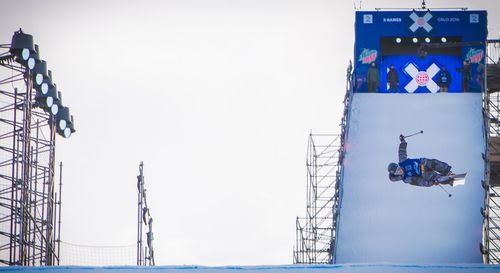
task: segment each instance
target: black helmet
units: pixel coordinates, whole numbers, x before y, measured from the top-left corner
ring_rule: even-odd
[[[388,172],[392,174],[394,174],[398,167],[398,164],[392,162],[392,164],[391,162],[388,166]]]

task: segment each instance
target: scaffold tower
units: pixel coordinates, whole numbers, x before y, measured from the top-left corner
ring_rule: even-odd
[[[153,244],[154,237],[153,232],[153,219],[151,215],[150,209],[147,203],[147,192],[144,183],[144,165],[142,161],[139,166],[139,174],[137,177],[138,201],[137,220],[137,266],[154,266],[155,264]],[[146,243],[145,245],[143,237],[144,233],[146,236]]]
[[[341,134],[314,134],[311,132],[309,136],[306,163],[307,170],[306,199],[306,216],[302,218],[297,217],[296,222],[296,242],[294,252],[294,264],[329,264],[334,263],[333,257],[335,246],[336,232],[336,222],[338,210],[339,187],[343,172],[342,167],[344,155],[344,146],[348,128],[347,125],[350,101],[352,90],[351,80],[352,64],[347,67],[346,86],[346,92],[343,103],[344,105],[344,113],[340,124]]]
[[[37,106],[33,80],[33,71],[20,63],[12,52],[12,46],[8,44],[0,45],[0,148],[1,152],[0,157],[0,263],[7,265],[37,266],[59,264],[60,223],[61,201],[60,190],[61,182],[58,191],[55,179],[55,119],[48,113]]]
[[[485,151],[484,157],[485,163],[485,179],[482,184],[485,189],[485,205],[481,211],[484,221],[483,242],[480,247],[483,254],[483,262],[490,264],[500,264],[500,61],[500,40],[490,40],[487,44],[486,65],[486,76],[483,80],[486,88],[483,93],[486,137],[488,145]]]

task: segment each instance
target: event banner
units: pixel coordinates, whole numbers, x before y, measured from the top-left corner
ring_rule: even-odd
[[[355,92],[398,93],[479,92],[483,89],[485,57],[485,42],[487,38],[487,11],[454,10],[450,11],[412,10],[410,11],[369,11],[356,12],[355,68],[353,77]]]

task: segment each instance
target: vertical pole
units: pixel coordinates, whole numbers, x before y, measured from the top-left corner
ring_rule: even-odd
[[[20,217],[21,207],[21,203],[19,199],[20,192],[20,188],[22,184],[22,179],[19,178],[20,174],[19,160],[22,160],[21,155],[20,148],[21,136],[22,134],[21,127],[17,133],[19,134],[16,143],[16,147],[15,151],[16,155],[15,162],[15,179],[13,187],[14,187],[14,197],[11,202],[14,202],[14,220],[13,218],[14,225],[14,229],[12,234],[14,243],[13,250],[13,256],[12,265],[20,265],[19,261],[20,257],[20,247],[21,239],[18,233],[19,233],[21,220]]]
[[[39,143],[39,138],[40,124],[39,120],[37,120],[36,127],[36,133],[35,152],[34,157],[35,159],[32,165],[32,169],[34,166],[34,175],[32,175],[32,176],[34,180],[34,210],[32,215],[33,215],[35,227],[36,227],[41,223],[40,219],[37,218],[39,214],[38,213],[38,177]],[[38,231],[35,228],[33,235],[33,250],[32,265],[35,265],[36,259],[36,235]],[[36,223],[38,219],[39,223]],[[40,237],[43,234],[39,234]],[[44,241],[41,238],[40,241]]]
[[[33,160],[34,148],[30,145],[30,151],[29,174],[29,183],[28,194],[29,198],[28,199],[28,213],[29,219],[28,234],[28,240],[27,265],[33,264],[35,263],[31,263],[35,255],[36,243],[36,221],[35,217],[36,217],[35,211],[36,207],[36,203],[34,202],[34,198],[36,198],[36,193],[33,192],[34,188],[33,181]]]
[[[44,227],[45,229],[47,224],[46,211],[46,202],[47,198],[46,187],[48,183],[47,182],[47,170],[45,167],[43,170],[42,192],[42,197],[43,195],[42,202],[41,223],[41,236],[43,236],[44,231]],[[44,250],[47,244],[43,245],[45,240],[41,240],[41,250],[40,261],[40,265],[44,264],[47,258],[46,252]]]
[[[299,262],[298,257],[300,255],[299,250],[299,227],[300,229],[299,217],[296,217],[296,239],[294,255],[294,263],[298,263]]]
[[[62,182],[63,168],[63,164],[64,163],[60,162],[60,167],[59,195],[59,200],[58,204],[59,210],[58,229],[57,238],[57,265],[59,265],[61,256],[60,258],[61,235],[61,217],[62,197]]]
[[[142,160],[139,167],[139,174],[137,183],[138,191],[138,211],[137,239],[137,263],[138,267],[143,265],[143,252],[142,245],[143,247],[142,234],[142,229],[143,221],[142,223],[143,197],[143,164]]]
[[[57,204],[58,200],[58,194],[54,189],[55,194],[54,201],[54,206],[53,232],[51,243],[52,247],[52,254],[51,252],[52,260],[51,265],[55,265],[56,263],[57,258],[56,255],[57,248],[56,247],[57,224],[58,206]]]
[[[313,182],[312,189],[313,189],[312,198],[313,198],[312,203],[313,210],[312,217],[312,225],[311,223],[312,231],[312,263],[316,263],[317,261],[317,200],[318,192],[317,194],[318,188],[317,181],[318,175],[317,156],[316,147],[314,143],[314,138],[313,140],[313,161],[314,167],[313,169],[314,173],[312,181]]]
[[[37,173],[38,175],[37,166],[38,159],[36,159],[35,162],[35,173],[33,177],[34,177],[34,211],[33,215],[35,224],[36,227],[38,225],[37,220],[39,221],[41,220],[37,218],[38,212],[38,188],[37,183],[38,185],[38,180]],[[36,248],[34,244],[33,250],[32,259],[32,264],[34,267],[36,260]],[[36,229],[33,235],[33,241],[36,245],[36,237],[37,233]],[[38,151],[37,149],[35,157],[38,158]]]
[[[53,265],[54,257],[54,220],[54,184],[55,150],[55,136],[56,132],[55,121],[52,117],[49,121],[50,133],[50,145],[49,156],[48,185],[47,220],[48,227],[47,228],[46,243],[47,247],[45,251],[47,256],[46,263],[45,265]]]
[[[20,225],[20,258],[19,256],[20,265],[26,265],[26,243],[27,223],[26,219],[27,211],[26,213],[27,192],[28,178],[27,169],[29,154],[28,156],[29,146],[29,141],[28,137],[29,133],[29,129],[28,100],[28,92],[27,92],[24,99],[23,104],[23,120],[22,147],[21,170],[22,174],[21,193],[21,199],[20,206],[21,210]]]
[[[22,197],[23,201],[21,205],[22,213],[22,219],[21,230],[22,234],[21,239],[21,265],[29,265],[30,243],[29,237],[31,224],[30,209],[30,175],[31,159],[30,155],[31,149],[31,137],[32,99],[32,88],[31,73],[28,69],[23,76],[25,76],[26,90],[25,99],[23,105],[24,105],[23,126],[23,153],[22,166],[23,170]]]
[[[306,201],[307,203],[306,220],[305,227],[305,249],[304,262],[310,263],[309,259],[309,250],[311,249],[310,240],[310,235],[311,235],[310,231],[311,225],[312,209],[311,198],[312,200],[311,192],[312,194],[313,160],[313,146],[312,131],[309,137],[309,141],[307,161],[307,172],[308,170],[307,179],[307,183],[306,187],[307,197]]]
[[[16,210],[17,206],[15,192],[17,192],[17,182],[15,169],[17,158],[17,151],[16,147],[17,141],[17,102],[18,92],[17,88],[14,88],[14,97],[13,130],[12,154],[11,191],[11,200],[10,232],[10,242],[9,247],[10,251],[9,256],[9,261],[10,265],[15,264],[15,260],[16,258],[15,254],[16,250],[16,234],[15,229],[17,214]]]

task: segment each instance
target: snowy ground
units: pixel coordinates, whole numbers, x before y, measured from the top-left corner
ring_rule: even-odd
[[[403,263],[408,264],[481,263],[482,259],[479,247],[482,236],[482,217],[479,210],[483,204],[484,192],[481,186],[484,169],[483,155],[485,144],[483,129],[481,94],[440,94],[355,94],[353,98],[347,143],[347,153],[344,163],[345,171],[336,248],[336,263]],[[387,169],[388,162],[398,162],[399,135],[421,131],[425,133],[408,139],[408,157],[413,158],[425,157],[439,159],[452,165],[454,173],[469,172],[466,185],[453,188],[446,186],[452,195],[451,199],[440,187],[423,188],[389,181]]]
[[[214,273],[218,272],[225,273],[242,273],[246,272],[259,273],[280,273],[284,272],[291,273],[325,273],[329,272],[336,273],[398,273],[402,272],[411,273],[425,273],[436,272],[449,273],[453,272],[468,273],[477,273],[500,272],[500,266],[474,264],[440,265],[408,265],[386,264],[348,264],[344,265],[306,266],[254,266],[240,267],[236,266],[230,267],[202,267],[198,266],[138,267],[59,267],[1,267],[0,272],[47,273],[51,272],[58,273],[157,273]]]

